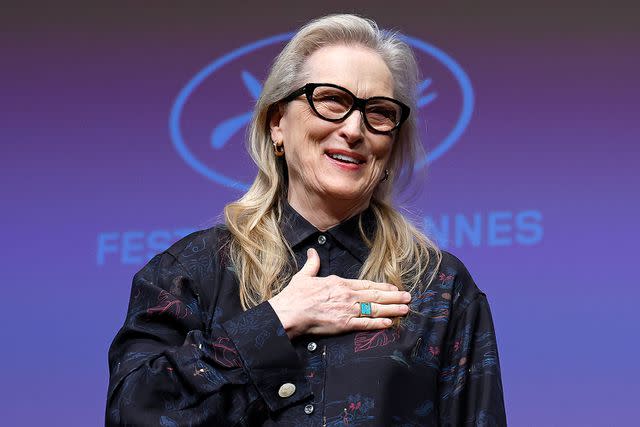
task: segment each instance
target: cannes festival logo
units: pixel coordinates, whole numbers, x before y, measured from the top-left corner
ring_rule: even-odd
[[[253,106],[262,89],[260,81],[264,78],[273,59],[294,33],[287,33],[259,40],[223,55],[207,65],[200,71],[181,89],[171,109],[169,127],[172,142],[180,155],[189,166],[202,175],[223,186],[245,191],[255,174],[255,167],[245,152],[244,143],[246,127],[251,118]],[[416,38],[403,36],[404,40],[414,49],[423,76],[429,76],[420,82],[418,89],[418,122],[427,153],[414,167],[419,169],[441,157],[457,142],[467,127],[473,112],[474,100],[473,88],[467,74],[453,58],[437,47]]]

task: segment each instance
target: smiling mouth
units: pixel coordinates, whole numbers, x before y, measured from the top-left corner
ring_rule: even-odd
[[[365,161],[354,158],[344,154],[334,153],[325,153],[327,156],[337,161],[348,164],[355,164],[357,165],[365,163]]]

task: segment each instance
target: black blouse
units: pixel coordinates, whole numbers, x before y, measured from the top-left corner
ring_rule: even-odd
[[[109,354],[110,378],[106,415],[106,425],[217,426],[407,426],[506,425],[496,339],[486,295],[477,288],[462,262],[445,251],[436,279],[429,288],[415,291],[410,303],[411,311],[398,328],[327,336],[309,335],[290,340],[268,301],[246,311],[241,309],[236,276],[224,252],[230,234],[222,225],[189,235],[149,261],[134,277],[126,321],[112,343]],[[282,232],[295,253],[298,267],[304,264],[308,247],[316,248],[321,260],[319,276],[335,275],[355,279],[369,252],[359,234],[358,215],[322,233],[287,205],[284,210]],[[362,213],[365,232],[372,232],[375,225],[370,209]]]

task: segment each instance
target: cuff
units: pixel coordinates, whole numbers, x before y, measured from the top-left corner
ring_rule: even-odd
[[[234,318],[223,323],[223,328],[239,353],[244,368],[271,411],[276,411],[290,405],[306,399],[311,396],[310,386],[304,374],[304,368],[278,317],[268,302],[264,302],[259,305],[242,313]]]

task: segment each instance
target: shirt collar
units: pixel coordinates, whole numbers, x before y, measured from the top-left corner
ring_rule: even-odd
[[[319,231],[301,215],[291,207],[289,203],[285,201],[283,204],[283,208],[281,222],[281,229],[284,236],[292,249],[294,247],[313,234]]]
[[[362,238],[359,225],[360,218],[362,218],[362,226],[368,239],[372,239],[376,228],[375,215],[369,206],[366,210],[327,230],[326,233],[330,234],[337,242],[343,246],[363,264],[369,254],[370,249]],[[285,201],[283,205],[281,224],[282,233],[292,249],[293,248],[312,235],[320,232],[317,228],[310,223]]]

